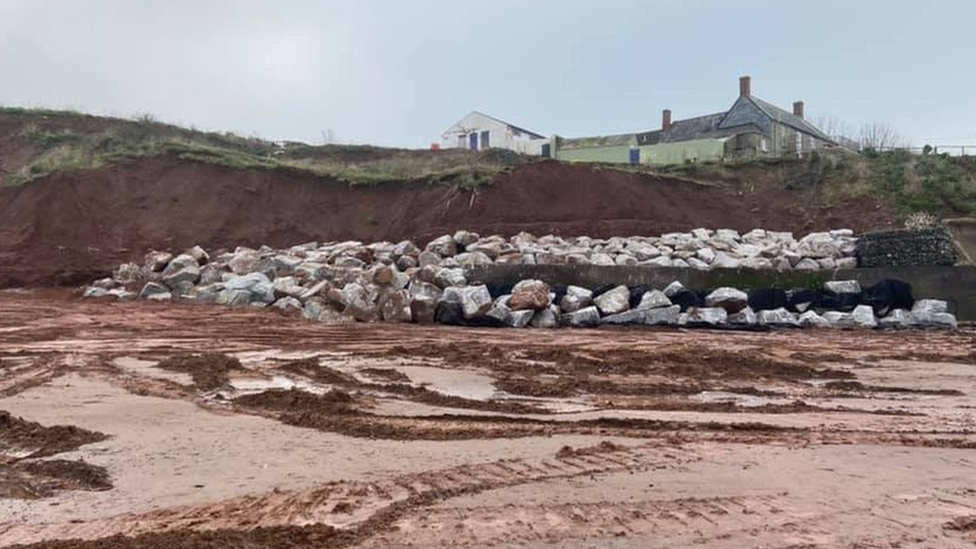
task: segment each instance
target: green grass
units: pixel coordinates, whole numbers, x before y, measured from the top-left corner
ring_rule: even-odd
[[[163,155],[240,170],[266,170],[305,174],[342,180],[352,186],[413,182],[446,183],[469,189],[488,184],[500,173],[532,160],[526,157],[505,151],[434,151],[391,149],[367,146],[337,145],[316,146],[299,143],[276,143],[253,137],[244,137],[229,133],[203,132],[158,122],[150,116],[144,115],[131,120],[88,116],[72,112],[0,107],[0,114],[23,116],[25,121],[18,135],[33,147],[34,154],[27,163],[5,179],[7,185],[21,185],[50,174],[98,169],[110,165]]]

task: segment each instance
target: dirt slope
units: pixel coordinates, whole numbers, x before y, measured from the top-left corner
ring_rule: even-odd
[[[459,228],[509,235],[521,231],[602,237],[615,235],[652,234],[703,227],[747,230],[757,227],[798,232],[843,227],[861,230],[886,225],[894,218],[890,211],[866,200],[830,208],[807,206],[799,193],[778,189],[739,190],[738,185],[706,186],[673,179],[550,162],[528,165],[498,177],[492,185],[468,192],[450,185],[406,184],[351,188],[343,182],[306,175],[261,170],[241,171],[169,157],[155,157],[98,170],[49,176],[20,187],[0,188],[0,286],[80,283],[111,269],[121,261],[140,258],[148,249],[183,249],[197,243],[209,249],[242,245],[286,246],[311,240],[359,239],[372,240],[427,239]]]

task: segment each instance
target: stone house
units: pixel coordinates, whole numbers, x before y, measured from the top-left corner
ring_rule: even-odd
[[[752,95],[750,76],[742,76],[739,81],[739,96],[727,111],[681,120],[673,120],[671,110],[662,111],[661,128],[638,133],[571,139],[556,136],[552,138],[550,152],[552,157],[566,161],[600,162],[662,165],[769,156],[804,155],[828,147],[839,146],[836,142],[804,118],[804,102],[795,101],[791,113]]]

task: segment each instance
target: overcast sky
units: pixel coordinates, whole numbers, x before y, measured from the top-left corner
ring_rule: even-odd
[[[738,75],[753,75],[753,94],[788,109],[794,100],[805,100],[808,118],[829,115],[855,127],[868,120],[888,123],[915,144],[976,144],[976,31],[976,1],[820,0],[813,2],[778,0],[266,0],[0,0],[0,104],[68,108],[94,113],[127,116],[149,113],[164,121],[269,138],[321,142],[326,132],[343,142],[425,147],[465,113],[476,109],[546,135],[582,136],[657,129],[662,108],[672,108],[676,119],[726,110],[738,95]]]

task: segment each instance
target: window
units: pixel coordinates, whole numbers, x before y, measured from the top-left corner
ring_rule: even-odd
[[[466,147],[466,136],[464,135],[459,135],[458,138],[457,147],[462,149]]]
[[[479,147],[483,150],[490,148],[490,142],[489,135],[490,135],[489,131],[482,131],[480,135],[481,142]]]

